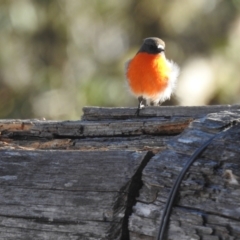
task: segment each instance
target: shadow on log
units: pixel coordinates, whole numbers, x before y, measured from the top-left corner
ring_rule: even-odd
[[[142,110],[139,119],[134,116],[136,109],[116,108],[102,108],[92,107],[84,108],[84,114],[81,121],[0,120],[0,123],[0,225],[0,239],[83,239],[155,240],[162,213],[170,190],[177,176],[191,155],[200,145],[233,121],[239,121],[240,115],[239,106],[204,106],[202,107],[148,107]],[[183,181],[168,224],[166,239],[177,240],[205,240],[240,239],[240,159],[240,125],[235,125],[226,134],[214,140],[202,155],[193,164]]]

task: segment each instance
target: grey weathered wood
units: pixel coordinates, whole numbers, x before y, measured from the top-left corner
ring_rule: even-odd
[[[169,119],[163,118],[141,119],[130,120],[106,121],[99,122],[93,121],[35,121],[7,120],[0,120],[0,130],[2,133],[2,137],[36,137],[44,138],[75,137],[79,137],[120,136],[133,136],[145,134],[153,135],[162,134],[177,134],[183,131],[189,124],[193,119],[191,118],[178,117],[174,117]]]
[[[120,150],[143,151],[151,151],[155,153],[160,151],[165,148],[166,142],[170,140],[173,136],[162,136],[161,138],[158,136],[152,136],[149,135],[145,136],[120,137],[102,137],[74,139],[53,139],[49,140],[45,139],[31,140],[19,140],[12,139],[7,142],[0,142],[0,149],[10,149],[8,148],[16,149],[29,150],[40,149],[45,150],[43,149],[75,150],[89,151],[102,150],[104,151],[109,150]]]
[[[75,121],[11,120],[0,120],[0,239],[90,239],[153,240],[156,234],[166,200],[176,177],[192,153],[207,139],[223,129],[230,122],[240,118],[239,106],[205,106],[203,107],[148,107],[143,109],[139,118],[134,115],[137,108],[84,108],[83,120]],[[240,238],[240,186],[240,164],[239,160],[240,148],[240,126],[235,126],[227,134],[216,139],[190,169],[182,184],[178,200],[173,210],[168,228],[168,239],[235,240]]]
[[[87,150],[100,149],[104,150],[109,149],[114,150],[118,149],[119,150],[124,150],[145,151],[151,151],[154,153],[156,153],[165,149],[166,142],[170,140],[173,136],[160,136],[162,137],[157,136],[145,135],[146,136],[126,137],[119,137],[105,138],[107,137],[101,138],[96,138],[80,139],[74,140],[74,148],[79,149]]]
[[[193,165],[188,172],[182,184],[178,199],[173,210],[170,221],[167,239],[240,239],[240,165],[239,157],[240,153],[240,124],[231,128],[226,134],[215,139],[203,154]],[[130,217],[129,226],[131,239],[155,239],[160,221],[162,212],[165,205],[168,194],[178,174],[191,155],[200,145],[233,120],[240,121],[240,111],[234,112],[225,112],[210,114],[205,118],[194,121],[191,126],[173,140],[168,142],[165,150],[155,155],[149,162],[143,171],[142,179],[144,184],[137,203],[133,209],[133,213]]]
[[[97,151],[93,152],[75,151],[28,151],[20,150],[10,151],[0,150],[0,236],[9,239],[43,239],[41,238],[51,239],[118,239],[122,232],[122,224],[128,202],[128,191],[132,183],[132,179],[146,159],[146,152],[139,153],[127,151]],[[110,231],[114,225],[114,230]],[[19,233],[24,231],[24,235]]]
[[[146,107],[140,110],[140,117],[171,117],[178,116],[196,118],[202,117],[206,115],[206,114],[223,111],[233,111],[239,109],[240,105],[213,105],[209,106],[170,106]],[[117,119],[138,118],[135,113],[136,113],[136,108],[117,108],[95,107],[84,107],[83,110],[84,115],[82,117],[83,120],[98,120],[96,121],[107,119]]]

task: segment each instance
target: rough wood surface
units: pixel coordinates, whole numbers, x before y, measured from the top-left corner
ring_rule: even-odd
[[[6,120],[0,120],[0,239],[88,239],[151,240],[155,239],[164,205],[175,178],[191,155],[203,142],[221,130],[231,122],[240,118],[239,106],[207,106],[202,107],[149,107],[142,109],[140,118],[135,117],[136,108],[84,108],[84,115],[81,121]],[[233,240],[240,239],[240,159],[240,126],[236,125],[226,135],[216,139],[190,169],[181,186],[181,190],[173,210],[168,228],[166,239]]]
[[[194,240],[209,239],[240,239],[240,188],[239,184],[240,170],[240,124],[231,128],[225,135],[215,139],[200,158],[195,162],[188,172],[182,184],[179,195],[171,216],[168,233],[166,239],[176,240],[181,239],[190,239]],[[205,141],[215,134],[231,121],[235,120],[240,121],[240,112],[223,112],[215,114],[210,114],[206,117],[195,121],[179,136],[168,143],[165,150],[157,154],[152,158],[144,169],[142,179],[144,184],[137,202],[133,209],[133,214],[130,216],[129,227],[131,239],[155,239],[162,212],[165,205],[168,194],[178,174],[192,153]]]
[[[140,110],[140,118],[153,117],[169,117],[180,116],[184,117],[197,118],[205,116],[206,114],[218,112],[223,111],[233,111],[239,109],[240,105],[213,105],[209,106],[174,106],[146,107]],[[136,108],[114,108],[92,107],[84,107],[83,110],[84,116],[83,114],[82,120],[93,120],[116,119],[124,119],[131,118],[129,119],[137,118],[136,114]]]
[[[46,138],[75,137],[80,138],[86,137],[125,136],[137,136],[145,134],[153,135],[164,134],[177,134],[183,131],[193,119],[191,118],[177,117],[167,118],[161,117],[163,118],[139,119],[130,120],[104,121],[99,122],[95,121],[28,121],[24,121],[20,120],[16,121],[11,120],[7,121],[3,120],[0,120],[0,131],[2,131],[2,137],[10,137],[19,138],[23,137]]]
[[[124,217],[129,203],[129,189],[131,189],[133,184],[138,184],[137,180],[132,178],[137,176],[139,170],[145,165],[148,160],[146,152],[139,153],[128,151],[89,152],[69,151],[29,151],[21,150],[11,151],[1,150],[0,153],[1,158],[0,163],[1,168],[0,185],[0,236],[9,239],[42,239],[44,235],[49,239],[118,239],[121,235],[124,222]]]

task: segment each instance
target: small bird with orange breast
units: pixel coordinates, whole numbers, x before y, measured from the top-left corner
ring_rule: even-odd
[[[155,37],[145,38],[140,49],[134,57],[126,63],[126,75],[131,92],[137,97],[139,102],[138,107],[136,114],[139,116],[140,111],[144,106],[151,105],[159,105],[166,100],[169,99],[175,87],[177,78],[179,74],[179,67],[173,62],[166,59],[164,54],[165,48],[165,43],[160,39]]]

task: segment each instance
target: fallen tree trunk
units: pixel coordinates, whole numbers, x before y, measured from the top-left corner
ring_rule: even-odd
[[[205,141],[231,123],[240,119],[239,106],[210,106],[208,107],[151,107],[143,109],[139,119],[134,114],[136,109],[84,108],[83,120],[79,121],[0,120],[1,139],[0,146],[0,239],[7,239],[138,239],[155,240],[168,194],[177,176],[193,152]],[[185,177],[173,209],[167,231],[166,239],[204,239],[208,240],[223,239],[240,239],[240,189],[239,185],[240,167],[239,157],[240,147],[240,126],[235,125],[221,137],[215,139],[203,154],[192,166]]]

